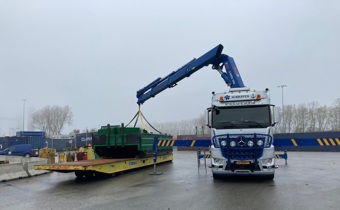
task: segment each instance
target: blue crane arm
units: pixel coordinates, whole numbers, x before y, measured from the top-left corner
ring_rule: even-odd
[[[143,88],[137,91],[137,105],[143,104],[147,100],[155,96],[164,90],[176,86],[178,82],[186,77],[188,77],[202,68],[211,64],[213,69],[218,70],[226,84],[232,88],[244,87],[242,79],[238,71],[235,63],[232,57],[227,56],[229,55],[221,54],[224,47],[220,44],[203,55],[197,59],[195,58],[177,70],[171,73],[163,78],[158,78]],[[223,67],[225,68],[225,72],[222,71]]]

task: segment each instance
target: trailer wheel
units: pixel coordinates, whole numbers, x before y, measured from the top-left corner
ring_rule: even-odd
[[[93,179],[97,177],[97,173],[93,171],[88,171],[85,173],[85,177],[88,179]]]
[[[75,171],[75,176],[78,178],[84,178],[85,174],[83,171]]]

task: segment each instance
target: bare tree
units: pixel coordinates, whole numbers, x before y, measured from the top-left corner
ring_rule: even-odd
[[[154,128],[155,128],[162,133],[166,133],[170,134],[174,136],[181,135],[197,134],[200,135],[204,134],[208,134],[208,128],[205,124],[204,117],[204,113],[197,118],[192,119],[188,120],[184,120],[173,122],[155,122],[151,123]],[[153,130],[150,125],[145,125],[147,130],[151,132],[158,132],[154,130]],[[140,123],[136,126],[143,128],[143,127]]]
[[[329,114],[328,116],[329,108],[328,110],[327,106],[321,106],[317,108],[316,115],[317,123],[317,127],[315,131],[324,131],[326,130],[329,123],[328,118]]]
[[[340,98],[338,98],[335,102],[333,107],[330,108],[329,117],[330,122],[331,126],[330,125],[332,131],[333,130],[340,130]]]
[[[73,114],[69,106],[60,107],[58,106],[54,106],[51,108],[52,122],[52,126],[54,134],[60,134],[65,124],[72,125],[73,118]]]
[[[308,126],[306,130],[307,132],[311,132],[316,130],[317,118],[316,119],[317,111],[317,110],[320,106],[319,102],[313,101],[315,102],[312,102],[308,103],[307,112],[307,116]]]
[[[70,137],[71,135],[80,134],[80,130],[78,129],[73,129],[73,131],[69,133]]]
[[[307,127],[307,116],[308,110],[305,104],[300,104],[297,108],[295,116],[296,125],[294,133],[295,132],[305,132]]]
[[[286,125],[285,128],[286,128],[285,132],[288,133],[289,133],[293,132],[294,126],[295,128],[294,118],[296,111],[295,105],[286,105],[285,108],[285,113],[284,111],[285,116],[284,117]]]
[[[73,114],[69,106],[60,107],[60,106],[47,106],[37,111],[32,114],[32,118],[31,122],[33,127],[41,130],[46,131],[47,135],[49,136],[61,134],[61,132],[64,128],[65,124],[72,125],[73,118]]]
[[[95,132],[99,129],[95,128],[92,128],[91,127],[90,132]]]
[[[192,123],[195,127],[195,133],[199,135],[208,134],[208,128],[205,124],[205,115],[203,114],[202,113],[199,117],[191,120],[191,125]]]
[[[46,108],[43,108],[42,110],[34,112],[31,117],[31,121],[30,122],[32,127],[43,131],[47,131],[48,130],[49,120],[46,118],[45,111]]]

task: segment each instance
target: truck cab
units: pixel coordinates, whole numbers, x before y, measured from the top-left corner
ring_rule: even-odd
[[[217,93],[213,93],[211,105],[207,110],[206,115],[206,123],[211,129],[211,162],[213,177],[217,178],[225,176],[238,176],[242,175],[249,176],[262,176],[267,179],[273,179],[275,172],[275,155],[273,133],[273,128],[279,120],[279,115],[274,105],[270,104],[269,90],[267,89],[260,91],[252,91],[246,87],[240,88],[230,88],[229,92]]]

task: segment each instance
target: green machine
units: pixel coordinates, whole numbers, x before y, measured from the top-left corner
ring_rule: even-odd
[[[170,143],[172,139],[172,135],[162,134],[155,134],[151,133],[144,129],[136,127],[124,127],[124,124],[118,125],[109,125],[103,126],[98,130],[97,134],[93,139],[92,146],[94,149],[96,155],[102,158],[138,158],[149,157],[153,156],[153,146],[156,136],[158,140],[169,140],[168,142]],[[158,146],[157,151],[157,155],[163,155],[172,154],[173,148],[170,144],[166,144]]]

